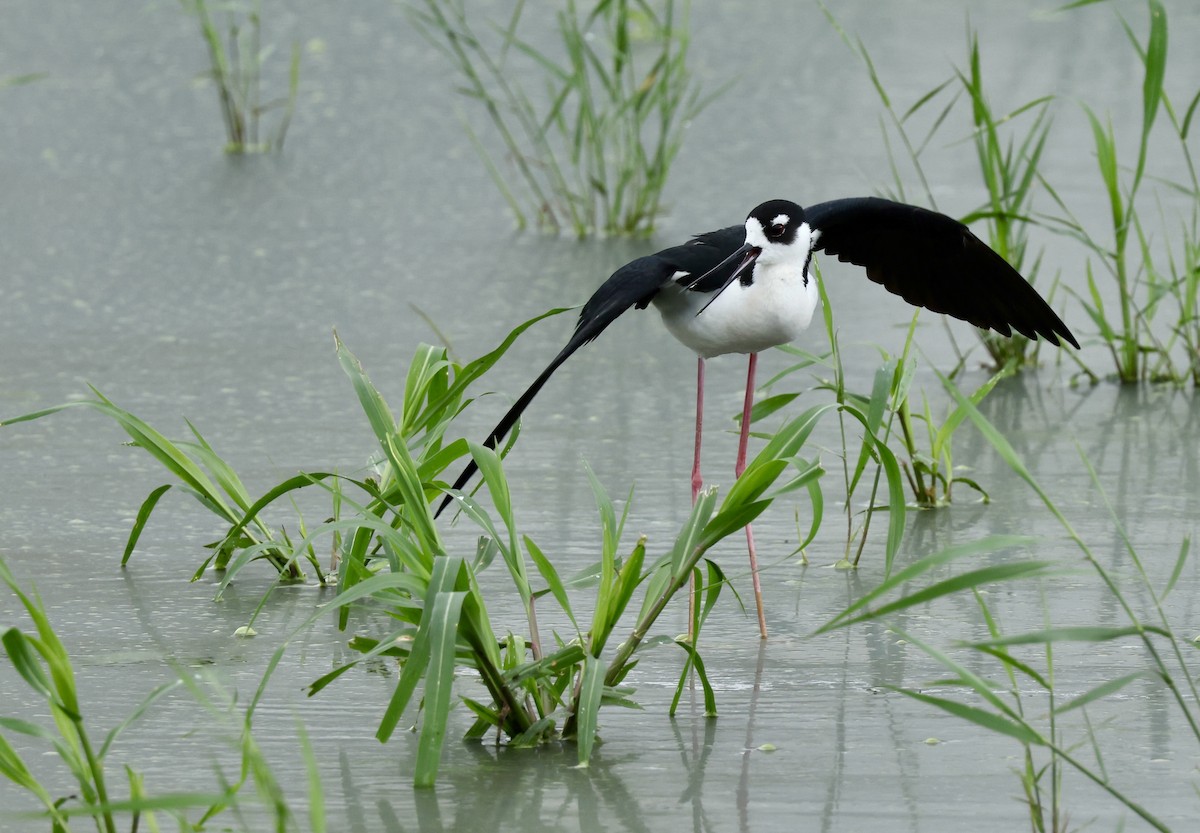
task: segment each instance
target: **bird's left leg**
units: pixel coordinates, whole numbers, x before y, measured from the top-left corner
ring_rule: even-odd
[[[736,476],[740,478],[745,469],[754,392],[754,387],[757,358],[757,353],[750,353],[749,360],[745,396],[741,424],[738,453],[735,469]],[[745,528],[753,586],[761,638],[765,640],[768,636],[763,605],[761,584],[752,529],[749,523]]]

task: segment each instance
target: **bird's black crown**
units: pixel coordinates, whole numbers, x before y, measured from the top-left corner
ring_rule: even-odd
[[[760,223],[768,239],[775,243],[787,245],[792,242],[800,225],[805,221],[803,209],[796,203],[783,199],[774,199],[763,203],[753,209],[747,217],[747,221],[752,218]]]

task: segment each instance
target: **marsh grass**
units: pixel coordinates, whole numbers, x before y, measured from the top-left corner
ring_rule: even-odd
[[[964,224],[982,220],[987,226],[986,242],[1031,283],[1036,283],[1042,257],[1028,258],[1028,233],[1032,220],[1032,203],[1040,162],[1051,128],[1050,105],[1052,96],[1041,96],[1019,106],[1003,116],[995,116],[985,89],[978,34],[968,28],[969,53],[967,71],[955,68],[955,75],[970,104],[973,130],[971,136],[987,197],[986,205],[963,219]],[[1018,369],[1037,363],[1037,355],[1042,342],[1034,342],[1018,332],[1008,338],[990,330],[976,330],[994,368]],[[1029,117],[1019,135],[1017,124],[1027,113]]]
[[[351,605],[363,603],[386,612],[393,629],[383,638],[356,635],[350,642],[366,659],[388,655],[401,663],[398,685],[383,713],[376,736],[386,742],[410,707],[419,704],[421,726],[413,778],[418,787],[435,782],[455,695],[456,672],[465,667],[477,672],[480,690],[460,698],[477,719],[467,735],[476,739],[492,729],[516,747],[567,739],[576,743],[580,765],[587,764],[595,744],[599,709],[606,705],[633,706],[626,678],[645,649],[668,643],[679,645],[684,661],[675,703],[693,670],[705,691],[705,710],[715,714],[716,702],[697,642],[651,635],[652,627],[694,574],[698,579],[693,631],[698,635],[728,581],[707,553],[723,539],[741,530],[779,497],[813,486],[824,471],[798,454],[829,405],[809,409],[780,427],[720,502],[714,489],[704,491],[673,541],[623,543],[625,515],[589,470],[599,521],[598,561],[566,580],[540,546],[519,531],[502,462],[504,452],[446,436],[451,424],[471,401],[468,390],[529,326],[562,310],[552,310],[517,327],[495,350],[463,365],[451,360],[445,348],[420,345],[407,371],[399,410],[394,412],[335,333],[336,354],[379,445],[380,455],[372,477],[353,477],[333,472],[299,472],[253,499],[232,469],[193,428],[194,442],[171,442],[142,420],[101,397],[21,415],[4,426],[51,416],[69,407],[88,407],[113,419],[228,528],[195,575],[211,567],[223,570],[222,589],[248,565],[266,559],[284,581],[296,579],[304,562],[317,569],[321,580],[336,580],[338,596],[312,616],[334,615],[345,629]],[[469,554],[452,551],[434,520],[431,502],[443,493],[442,472],[469,453],[480,469],[484,498],[454,491],[461,517],[480,529],[479,542]],[[306,489],[328,494],[333,509],[328,519],[316,525],[298,521],[295,539],[263,521],[264,515]],[[495,634],[488,608],[511,603],[504,592],[485,598],[478,577],[494,566],[501,567],[524,616],[524,633]],[[158,501],[174,484],[154,489],[139,510],[126,550],[127,558]],[[572,623],[568,633],[543,635],[538,624],[538,606],[555,605],[554,620]],[[316,554],[327,541],[336,542],[336,572],[322,575]],[[319,692],[356,663],[348,664],[313,682],[311,693]],[[586,593],[591,605],[590,618],[581,611],[578,595]]]
[[[673,641],[685,651],[685,670],[694,669],[706,693],[706,710],[715,714],[716,703],[696,643],[649,636],[653,625],[695,572],[699,577],[698,627],[716,602],[726,577],[706,553],[724,538],[741,530],[780,496],[809,485],[821,472],[795,458],[817,422],[817,410],[805,412],[776,434],[720,503],[714,489],[703,491],[675,539],[653,559],[654,546],[643,537],[630,546],[622,544],[626,508],[620,514],[600,482],[589,472],[600,523],[599,560],[566,581],[533,538],[519,533],[500,453],[476,444],[465,444],[479,468],[490,507],[467,493],[454,492],[462,516],[480,528],[482,536],[473,558],[448,552],[435,525],[430,500],[439,494],[423,477],[421,455],[413,456],[398,435],[421,392],[446,385],[444,354],[436,348],[437,361],[413,360],[402,413],[393,414],[350,352],[339,344],[339,357],[387,459],[377,489],[390,499],[363,506],[356,518],[314,528],[308,540],[340,529],[353,543],[340,564],[339,597],[329,606],[341,615],[351,603],[370,598],[395,620],[394,630],[382,639],[356,637],[352,643],[366,659],[386,654],[401,661],[401,674],[376,736],[386,742],[422,687],[421,723],[413,783],[428,787],[435,782],[452,702],[456,668],[473,668],[486,697],[462,697],[476,719],[467,736],[478,739],[490,730],[517,747],[564,739],[575,741],[580,765],[586,765],[595,743],[599,709],[604,705],[633,706],[626,679],[642,649]],[[526,634],[495,635],[478,576],[494,563],[501,564],[525,615]],[[538,627],[537,605],[557,604],[556,619],[571,622],[570,631],[547,640]],[[571,593],[586,588],[593,603],[590,621],[579,611]],[[457,458],[461,440],[448,445],[433,473]],[[313,683],[314,695],[352,666],[351,662]],[[370,541],[376,541],[383,558],[366,561]],[[630,623],[623,617],[637,609]]]
[[[702,97],[688,67],[689,3],[681,1],[597,0],[582,8],[572,0],[556,12],[557,46],[549,49],[523,34],[525,2],[518,2],[506,23],[487,21],[477,25],[464,0],[424,0],[409,7],[413,22],[428,42],[440,50],[463,82],[457,91],[484,109],[503,150],[494,154],[464,119],[468,135],[521,228],[531,223],[546,231],[569,231],[579,238],[594,234],[647,235],[661,212],[661,195],[672,163],[682,144],[685,127],[713,98]],[[542,88],[529,93],[520,79],[532,73]]]
[[[143,449],[159,462],[178,482],[161,485],[150,492],[141,505],[127,540],[121,562],[123,567],[133,554],[142,533],[162,497],[174,488],[189,494],[224,523],[231,525],[231,532],[206,547],[212,551],[195,572],[193,580],[198,578],[211,566],[221,571],[249,560],[263,560],[269,563],[287,580],[300,580],[304,575],[291,553],[285,530],[271,528],[252,507],[252,498],[233,468],[215,452],[196,428],[188,422],[193,439],[189,441],[172,441],[137,416],[121,408],[92,387],[95,399],[81,400],[37,411],[0,422],[1,427],[43,418],[68,409],[86,408],[110,417],[130,436],[132,446]],[[321,574],[315,551],[307,551],[304,558]]]
[[[170,817],[181,829],[198,830],[227,813],[241,815],[244,788],[251,783],[278,830],[291,829],[293,818],[282,788],[269,767],[251,733],[251,718],[274,668],[273,662],[248,708],[240,712],[234,699],[214,700],[214,688],[188,670],[181,670],[176,679],[152,689],[98,744],[86,715],[86,703],[81,700],[70,655],[55,629],[39,597],[23,590],[4,560],[0,558],[0,580],[13,592],[34,626],[33,632],[10,625],[0,637],[8,662],[50,714],[49,724],[0,713],[0,775],[34,798],[43,810],[17,816],[7,807],[1,817],[45,820],[56,833],[71,831],[73,819],[84,819],[102,833],[159,829],[157,816]],[[181,689],[189,691],[206,710],[211,723],[229,728],[240,753],[239,775],[231,779],[218,772],[213,790],[152,795],[146,791],[143,774],[128,764],[118,768],[109,760],[118,737],[165,697]],[[318,819],[320,788],[315,759],[302,734],[302,754],[310,771],[309,794],[313,830],[321,829]],[[76,786],[70,794],[57,796],[43,783],[46,767],[58,767]],[[8,738],[19,735],[48,749],[31,768]],[[124,775],[125,787],[115,785],[110,776],[119,771]]]
[[[986,223],[985,241],[1031,283],[1036,284],[1041,269],[1042,255],[1029,256],[1029,227],[1038,224],[1033,205],[1040,174],[1040,165],[1052,125],[1052,95],[1038,96],[998,116],[989,100],[983,72],[978,34],[967,26],[968,53],[965,68],[955,67],[952,76],[926,91],[902,111],[893,100],[863,40],[849,36],[829,9],[822,5],[825,16],[849,48],[861,59],[885,114],[879,126],[885,142],[891,174],[889,197],[910,203],[904,170],[909,168],[921,187],[918,201],[936,210],[937,204],[925,170],[925,156],[935,148],[934,143],[964,99],[970,110],[970,131],[966,139],[973,145],[982,185],[987,196],[983,204],[960,219],[964,224]],[[992,331],[975,329],[994,369],[1010,368],[1014,371],[1037,364],[1041,344],[1015,332],[1010,338]]]
[[[862,40],[850,38],[827,8],[824,14],[863,63],[885,113],[881,126],[892,173],[891,197],[907,201],[904,168],[911,168],[927,205],[937,207],[925,172],[925,159],[962,98],[970,105],[970,134],[987,200],[962,220],[987,223],[986,241],[1032,282],[1036,282],[1044,255],[1028,253],[1030,229],[1039,226],[1078,240],[1089,254],[1080,274],[1087,288],[1067,290],[1081,303],[1111,357],[1116,378],[1123,383],[1200,381],[1200,184],[1188,142],[1200,95],[1196,90],[1179,111],[1167,95],[1168,18],[1160,0],[1147,0],[1148,31],[1143,42],[1124,18],[1120,20],[1143,67],[1140,129],[1136,149],[1124,159],[1111,123],[1085,103],[1080,104],[1090,126],[1103,199],[1109,210],[1109,228],[1103,233],[1085,227],[1062,198],[1041,163],[1046,148],[1052,144],[1053,97],[1040,95],[997,117],[990,103],[982,70],[979,35],[969,28],[967,68],[955,68],[954,77],[933,86],[903,112],[895,105]],[[1146,184],[1155,179],[1149,146],[1163,112],[1174,134],[1184,177],[1161,175],[1157,180],[1168,198],[1189,204],[1179,220],[1168,219],[1162,210],[1162,193],[1156,196],[1162,221],[1157,236],[1144,219]],[[1017,334],[1010,339],[980,331],[981,340],[995,367],[1035,365],[1039,345]],[[1080,374],[1094,382],[1102,374],[1079,363]],[[1036,205],[1039,192],[1055,206],[1051,214]],[[1083,0],[1063,7],[1070,10],[1104,1]],[[1110,300],[1106,280],[1114,286],[1115,302]]]
[[[874,374],[869,393],[857,392],[847,385],[834,311],[816,264],[823,319],[831,350],[821,356],[788,345],[779,349],[800,359],[761,385],[766,391],[797,373],[817,372],[816,390],[832,395],[833,403],[826,412],[837,414],[839,441],[833,452],[841,462],[845,504],[845,550],[836,565],[843,568],[857,567],[870,540],[871,523],[879,511],[889,518],[883,550],[885,574],[889,574],[904,534],[908,508],[930,509],[950,504],[956,482],[972,489],[987,502],[987,491],[975,480],[964,475],[953,463],[953,438],[967,418],[964,408],[952,404],[939,422],[926,396],[922,395],[922,409],[914,414],[911,403],[917,366],[915,335],[919,313],[914,313],[899,355],[893,356],[881,349],[882,362]],[[800,543],[795,552],[801,553],[816,537],[823,520],[824,494],[816,481],[809,488],[813,515],[807,533],[800,532]],[[772,393],[756,404],[751,417],[756,421],[793,403],[802,393]],[[968,397],[976,405],[1013,369],[1011,364],[996,372]],[[911,490],[912,503],[905,498],[905,485]]]
[[[1079,240],[1090,253],[1087,265],[1087,291],[1078,295],[1110,353],[1116,377],[1120,382],[1197,380],[1196,323],[1199,310],[1196,288],[1198,221],[1200,214],[1200,186],[1188,142],[1193,119],[1200,99],[1198,89],[1180,115],[1166,92],[1169,33],[1166,11],[1159,0],[1147,0],[1148,30],[1143,43],[1123,17],[1120,21],[1143,67],[1140,130],[1132,162],[1120,151],[1110,118],[1102,118],[1087,105],[1082,105],[1092,132],[1099,176],[1109,213],[1109,226],[1104,236],[1085,227],[1052,188],[1046,186],[1060,213],[1050,219],[1054,227]],[[1144,184],[1156,178],[1151,172],[1150,142],[1166,112],[1187,178],[1159,178],[1169,197],[1182,197],[1189,206],[1180,217],[1177,243],[1170,242],[1175,223],[1164,220],[1158,241],[1143,220]],[[1168,297],[1176,302],[1175,321],[1151,326],[1170,312],[1162,312]],[[1116,286],[1116,306],[1105,301],[1102,281],[1105,276]],[[1069,8],[1091,5],[1094,1],[1073,3]],[[1181,343],[1185,356],[1181,361],[1177,348]],[[1161,213],[1161,193],[1155,197]]]
[[[1200,744],[1200,714],[1196,675],[1184,653],[1191,655],[1187,637],[1176,632],[1163,605],[1183,571],[1190,554],[1190,539],[1183,540],[1168,580],[1158,587],[1151,579],[1133,541],[1129,538],[1086,456],[1080,456],[1124,546],[1128,566],[1138,582],[1138,595],[1149,600],[1153,613],[1149,620],[1143,619],[1111,568],[1104,566],[1001,433],[978,410],[968,398],[947,382],[947,391],[1014,472],[1029,485],[1080,552],[1085,567],[1093,572],[1129,624],[1113,626],[1045,626],[1042,630],[1005,635],[985,602],[984,592],[994,583],[1041,578],[1064,568],[1045,561],[1018,561],[989,565],[921,586],[921,577],[956,558],[1006,547],[1033,545],[1030,539],[991,539],[922,559],[892,576],[819,629],[818,633],[871,620],[886,620],[891,614],[950,595],[972,592],[990,633],[986,640],[956,644],[957,652],[969,655],[965,661],[897,629],[897,634],[941,664],[952,676],[935,682],[934,687],[970,692],[976,702],[934,695],[922,690],[899,689],[902,693],[989,731],[1011,737],[1022,746],[1024,765],[1018,772],[1031,814],[1031,830],[1059,831],[1065,817],[1062,793],[1062,771],[1070,769],[1090,780],[1157,830],[1169,830],[1166,824],[1122,790],[1104,765],[1100,739],[1087,717],[1087,707],[1139,680],[1162,686],[1194,739]],[[1063,703],[1055,694],[1055,649],[1069,644],[1099,644],[1132,640],[1142,644],[1147,667],[1104,682]],[[1022,692],[1030,686],[1042,692],[1050,705],[1044,722],[1025,712]],[[1084,738],[1075,744],[1065,741],[1061,717],[1078,709],[1082,715]],[[1007,684],[985,676],[978,670],[982,663],[993,663]],[[1022,648],[1042,653],[1041,667],[1021,653]],[[1092,761],[1079,752],[1080,748],[1092,750]],[[884,601],[901,590],[899,597]],[[1038,755],[1049,756],[1043,764]]]
[[[232,154],[281,152],[294,111],[298,93],[301,53],[299,43],[293,43],[290,58],[287,95],[281,98],[265,99],[262,89],[262,71],[273,50],[261,45],[261,6],[257,0],[251,6],[233,2],[218,5],[228,19],[225,32],[214,21],[208,0],[180,0],[186,11],[196,15],[209,56],[210,68],[206,74],[216,86],[226,137],[225,152]],[[259,127],[263,116],[274,110],[280,111],[273,130],[268,131]]]

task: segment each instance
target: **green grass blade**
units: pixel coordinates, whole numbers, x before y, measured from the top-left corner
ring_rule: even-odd
[[[0,638],[6,653],[12,666],[31,688],[50,703],[56,703],[57,699],[51,680],[47,675],[41,664],[38,653],[31,640],[15,626],[6,630]]]
[[[1180,551],[1176,559],[1175,565],[1169,578],[1161,593],[1160,602],[1166,599],[1176,584],[1188,559],[1190,548],[1190,536],[1185,536],[1181,544]]]
[[[584,768],[589,765],[590,757],[595,743],[598,726],[598,717],[604,686],[604,679],[608,668],[604,661],[592,655],[586,655],[583,660],[583,667],[580,679],[580,689],[575,709],[576,723],[576,739],[578,755],[578,766]]]
[[[948,699],[934,696],[911,690],[886,686],[914,699],[934,706],[950,714],[970,722],[987,730],[1012,737],[1023,743],[1041,746],[1045,745],[1045,739],[1027,724],[1006,718],[989,711]]]
[[[1168,29],[1166,12],[1160,0],[1148,0],[1150,15],[1150,30],[1144,56],[1145,66],[1145,73],[1143,81],[1143,116],[1141,145],[1137,169],[1135,175],[1134,188],[1143,175],[1147,156],[1149,139],[1162,97],[1168,47]]]
[[[1077,642],[1096,643],[1116,640],[1131,636],[1141,636],[1147,632],[1169,638],[1173,637],[1168,630],[1155,626],[1143,625],[1119,627],[1093,626],[1059,627],[985,640],[976,644],[991,646],[1005,646],[1031,644],[1054,644],[1058,642]]]
[[[876,600],[918,578],[922,575],[953,560],[980,553],[1031,545],[1036,539],[1024,536],[992,536],[982,540],[947,548],[935,554],[925,557],[890,576],[824,625],[815,631],[814,635],[845,626],[850,618],[858,611],[869,607]]]
[[[307,778],[310,828],[313,833],[326,833],[327,827],[325,804],[325,792],[322,786],[316,755],[303,722],[297,719],[296,724],[298,738],[301,746],[301,755],[304,761]]]
[[[610,625],[610,630],[618,623],[636,588],[643,578],[641,570],[645,555],[645,536],[641,536],[631,552],[624,560],[620,566],[616,576],[614,589],[609,602],[608,621]]]
[[[681,698],[693,671],[701,683],[705,710],[703,715],[707,718],[716,718],[717,712],[715,693],[706,672],[706,668],[700,653],[684,639],[674,641],[680,647],[688,654],[688,660],[682,669],[668,713],[671,717],[675,716]]]
[[[557,570],[541,550],[528,535],[524,537],[525,546],[539,573],[546,582],[548,587],[561,608],[570,620],[577,633],[579,633],[579,628],[563,584]]]
[[[1078,697],[1074,698],[1064,705],[1058,706],[1054,709],[1055,713],[1059,714],[1080,708],[1117,692],[1135,680],[1148,678],[1152,676],[1144,672],[1136,672],[1098,685]]]
[[[414,781],[415,787],[432,787],[436,779],[451,703],[459,623],[466,591],[438,592],[427,620],[422,621],[422,631],[429,629],[430,655],[425,678],[423,701],[424,716],[418,744]]]
[[[155,488],[143,502],[138,511],[135,521],[128,537],[121,561],[122,568],[126,565],[149,518],[160,498],[172,487],[169,483]]]
[[[179,687],[182,683],[178,680],[174,680],[157,687],[149,693],[121,723],[109,731],[98,753],[100,759],[104,758],[112,744],[125,729],[138,720],[145,711],[162,697]]]
[[[970,571],[939,582],[908,594],[897,600],[880,606],[858,616],[841,622],[839,626],[846,626],[883,617],[892,613],[929,602],[935,599],[993,583],[1033,577],[1043,574],[1055,565],[1051,562],[1030,561],[995,565]],[[998,640],[986,644],[1020,644],[1004,640]]]

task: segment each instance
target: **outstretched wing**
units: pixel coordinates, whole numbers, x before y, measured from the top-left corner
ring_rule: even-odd
[[[1051,307],[1016,270],[961,223],[945,215],[918,207],[870,197],[833,200],[805,208],[805,218],[818,233],[815,248],[865,268],[868,278],[915,305],[955,317],[1008,336],[1014,329],[1033,340],[1039,336],[1056,345],[1063,340],[1078,348],[1078,341]]]

